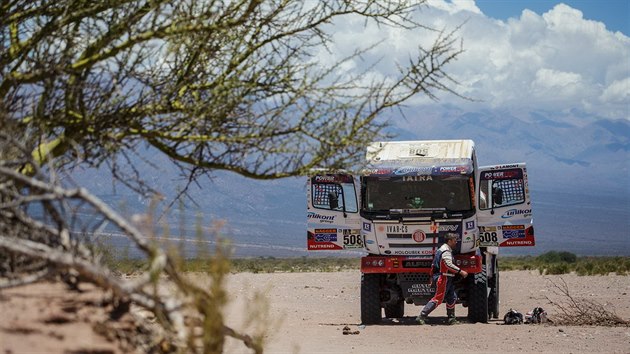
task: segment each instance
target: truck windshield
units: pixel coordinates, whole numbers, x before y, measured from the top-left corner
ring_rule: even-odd
[[[363,200],[362,210],[370,212],[389,211],[393,209],[414,209],[418,210],[427,209],[440,209],[457,212],[471,211],[472,207],[469,177],[465,175],[433,176],[398,176],[376,177],[368,176],[362,178]]]

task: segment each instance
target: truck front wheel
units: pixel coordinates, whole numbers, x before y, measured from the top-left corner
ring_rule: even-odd
[[[477,322],[486,323],[488,322],[488,291],[486,270],[486,266],[484,265],[481,272],[469,277],[467,286],[468,312],[468,320],[473,323]]]
[[[361,283],[361,319],[362,323],[367,325],[380,323],[381,319],[380,291],[381,274],[362,274]]]

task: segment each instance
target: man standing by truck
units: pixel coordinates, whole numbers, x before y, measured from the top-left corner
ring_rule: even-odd
[[[432,266],[432,280],[436,287],[435,293],[432,299],[424,306],[416,320],[421,325],[425,324],[427,316],[444,301],[446,301],[447,315],[449,324],[456,324],[457,322],[455,315],[455,306],[457,299],[453,282],[455,275],[460,275],[465,278],[469,274],[456,266],[453,262],[452,250],[456,247],[458,235],[454,233],[448,233],[444,236],[445,242],[438,250],[435,255]]]

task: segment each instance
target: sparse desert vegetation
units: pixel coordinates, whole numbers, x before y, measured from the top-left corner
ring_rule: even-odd
[[[630,257],[608,257],[578,256],[570,252],[550,251],[537,256],[501,256],[500,261],[500,267],[502,271],[517,270],[538,270],[540,274],[551,275],[568,274],[573,272],[580,276],[593,275],[607,275],[611,273],[619,275],[630,275]],[[308,257],[253,257],[230,259],[230,273],[244,272],[261,273],[286,272],[332,272],[359,269],[360,265],[359,258],[322,257],[318,258]],[[147,267],[143,261],[129,258],[116,258],[110,257],[109,261],[112,268],[122,273],[130,273],[142,271]],[[208,272],[210,262],[206,259],[197,257],[189,259],[182,260],[182,269],[187,272]]]

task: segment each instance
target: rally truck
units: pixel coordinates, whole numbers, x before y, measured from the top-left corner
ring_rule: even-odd
[[[457,276],[454,280],[459,303],[468,308],[468,321],[486,323],[488,318],[499,318],[499,270],[497,257],[500,247],[523,246],[535,246],[535,241],[526,165],[519,163],[482,167],[477,166],[475,143],[471,140],[438,140],[434,141],[391,141],[370,143],[367,148],[367,167],[355,175],[345,172],[319,171],[309,176],[307,184],[307,250],[361,250],[364,255],[361,259],[361,320],[363,324],[377,324],[384,318],[399,318],[404,316],[405,304],[425,305],[433,297],[432,270],[432,259],[447,233],[456,233],[458,240],[454,252],[454,263],[470,274],[465,278]]]

